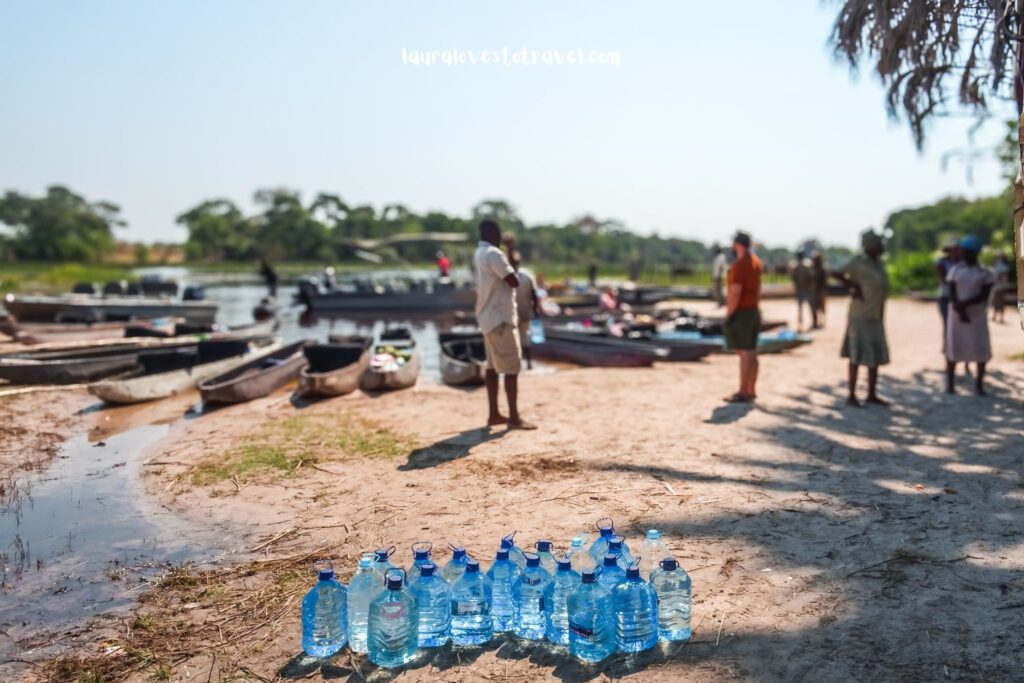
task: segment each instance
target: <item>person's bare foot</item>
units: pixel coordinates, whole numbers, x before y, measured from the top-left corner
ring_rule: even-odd
[[[887,407],[890,405],[888,401],[883,400],[876,395],[871,395],[866,399],[866,403],[883,407]]]
[[[846,404],[852,407],[861,407],[861,403],[855,396],[851,395],[847,397]]]
[[[496,426],[510,423],[509,422],[509,418],[499,414],[498,415],[490,416],[487,422],[487,426]]]
[[[737,393],[723,399],[726,403],[749,403],[753,401],[753,397],[742,393],[737,392]]]
[[[515,420],[508,420],[508,428],[511,430],[523,430],[528,431],[537,429],[537,426],[520,418]]]

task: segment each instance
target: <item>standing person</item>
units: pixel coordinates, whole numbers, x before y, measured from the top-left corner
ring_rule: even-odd
[[[510,264],[514,270],[519,283],[515,290],[518,321],[518,328],[523,357],[527,365],[527,369],[532,369],[532,355],[531,322],[536,317],[540,317],[540,299],[533,276],[528,271],[521,268],[521,254],[514,250],[509,257]]]
[[[267,287],[270,298],[276,298],[278,282],[278,278],[277,273],[265,257],[260,259],[260,273]]]
[[[741,231],[735,234],[732,248],[736,258],[728,272],[727,308],[724,334],[727,347],[738,352],[740,364],[740,378],[739,391],[724,400],[731,403],[746,403],[756,399],[756,385],[759,367],[757,355],[757,345],[761,320],[759,306],[763,266],[761,260],[751,252],[751,239],[749,235]]]
[[[805,303],[810,310],[812,327],[816,329],[818,325],[817,316],[817,310],[814,298],[814,283],[812,267],[810,260],[805,258],[798,252],[794,261],[791,266],[791,278],[793,282],[798,309],[798,331],[803,331],[803,311]]]
[[[592,288],[596,287],[597,279],[597,266],[593,261],[588,265],[587,272],[588,286]]]
[[[992,357],[986,309],[986,305],[995,280],[995,273],[977,263],[982,244],[976,236],[966,236],[959,242],[960,261],[952,266],[947,275],[951,309],[948,321],[945,347],[946,355],[947,393],[954,394],[955,365],[959,362],[973,362],[978,365],[975,375],[977,395],[985,395],[983,384],[986,365]]]
[[[992,288],[990,305],[992,309],[992,322],[1005,323],[1005,303],[1006,293],[1010,290],[1009,277],[1009,273],[1010,269],[1008,261],[1004,253],[1000,252],[997,255],[993,270],[995,277],[995,283]]]
[[[948,325],[950,299],[947,278],[949,271],[959,260],[959,240],[955,236],[947,239],[942,248],[942,256],[935,262],[935,268],[939,281],[939,292],[938,305],[942,319],[943,343],[945,343],[946,333]]]
[[[335,273],[335,269],[331,265],[325,265],[323,272],[322,279],[324,290],[331,291],[336,288],[337,284]]]
[[[819,329],[824,328],[825,310],[828,293],[828,273],[825,266],[824,257],[820,250],[815,250],[812,255],[812,289],[813,293],[812,300],[812,305],[817,315],[815,319],[814,328]]]
[[[868,390],[867,403],[883,406],[889,405],[877,395],[878,367],[889,363],[889,355],[884,326],[884,311],[890,288],[887,272],[881,257],[884,252],[884,245],[881,236],[869,229],[861,237],[863,252],[853,257],[841,270],[833,272],[833,276],[849,288],[851,296],[847,327],[840,356],[848,359],[848,405],[858,407],[862,404],[856,397],[856,387],[860,365],[868,367]]]
[[[485,219],[479,223],[480,241],[475,256],[477,287],[475,311],[479,327],[483,333],[488,366],[485,378],[489,406],[488,426],[507,424],[510,429],[536,429],[536,427],[522,419],[518,411],[517,394],[522,351],[519,337],[515,289],[520,285],[517,275],[499,246],[501,242],[501,231],[497,221]],[[503,374],[509,413],[508,417],[501,415],[498,405],[499,374]]]
[[[451,266],[451,262],[450,260],[443,251],[436,251],[436,260],[440,278],[445,279],[450,277]]]
[[[726,305],[725,295],[723,291],[724,280],[727,274],[728,266],[726,255],[721,246],[715,244],[714,251],[714,256],[712,264],[713,292],[713,297],[719,307]]]

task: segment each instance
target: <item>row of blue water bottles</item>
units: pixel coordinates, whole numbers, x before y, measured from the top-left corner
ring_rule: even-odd
[[[439,647],[450,641],[457,646],[473,646],[489,642],[495,633],[510,632],[526,640],[544,640],[568,648],[571,654],[585,661],[600,661],[617,650],[636,653],[653,647],[659,639],[676,641],[690,638],[691,588],[690,578],[662,544],[662,559],[651,572],[649,583],[641,574],[640,556],[634,561],[624,540],[615,534],[611,521],[605,518],[598,522],[598,538],[584,551],[580,536],[560,559],[554,557],[550,540],[537,541],[535,552],[524,552],[515,542],[514,533],[504,537],[487,572],[460,547],[452,547],[452,556],[442,570],[432,562],[430,543],[414,543],[412,563],[407,571],[391,563],[394,547],[363,556],[347,591],[334,577],[330,563],[318,563],[319,580],[303,601],[303,646],[306,652],[317,657],[331,656],[347,643],[354,652],[367,653],[373,663],[391,669],[412,661],[419,648]],[[657,532],[649,532],[643,549],[660,542]]]

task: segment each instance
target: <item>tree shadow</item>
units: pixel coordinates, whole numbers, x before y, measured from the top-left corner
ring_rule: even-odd
[[[482,427],[464,431],[424,447],[418,448],[410,452],[406,463],[400,466],[399,470],[406,471],[430,468],[468,456],[473,448],[484,443],[498,439],[509,432],[505,429],[497,429],[489,427]]]

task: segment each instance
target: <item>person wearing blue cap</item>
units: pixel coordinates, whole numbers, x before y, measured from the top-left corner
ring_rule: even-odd
[[[947,393],[955,394],[955,366],[961,362],[972,362],[978,364],[975,376],[977,395],[986,395],[983,385],[987,361],[992,357],[986,308],[990,293],[995,281],[995,274],[978,263],[978,257],[983,244],[978,237],[971,235],[960,240],[960,261],[954,265],[947,274],[946,281],[949,286],[951,311],[947,322],[945,350],[946,354]]]

